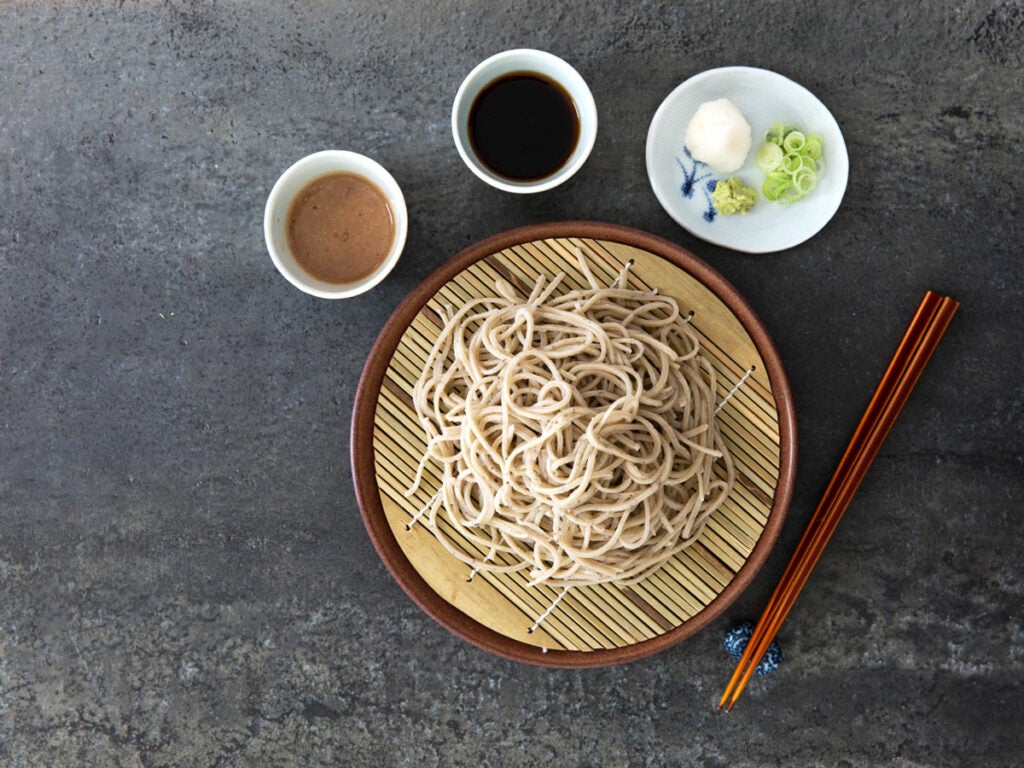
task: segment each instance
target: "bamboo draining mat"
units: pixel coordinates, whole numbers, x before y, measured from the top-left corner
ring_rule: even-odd
[[[734,310],[686,269],[642,247],[610,239],[568,236],[524,241],[486,255],[458,272],[430,296],[403,331],[383,372],[372,417],[372,446],[380,506],[393,539],[417,576],[458,613],[492,631],[485,647],[507,655],[555,665],[587,665],[629,658],[646,645],[661,647],[660,638],[680,639],[712,618],[700,615],[729,591],[738,594],[737,576],[750,559],[774,513],[773,540],[784,511],[776,503],[781,467],[790,483],[793,463],[780,435],[780,419],[770,371],[779,365],[774,357],[767,362]],[[469,567],[450,555],[422,524],[409,524],[438,488],[438,469],[431,465],[423,483],[411,496],[407,495],[426,442],[411,402],[411,393],[439,330],[439,309],[459,306],[472,297],[493,294],[495,280],[507,279],[527,295],[538,274],[566,273],[565,291],[587,284],[577,265],[576,249],[580,247],[597,280],[611,284],[627,261],[633,261],[629,279],[634,288],[655,288],[677,300],[683,313],[692,312],[691,323],[717,376],[720,427],[734,459],[737,481],[733,492],[711,519],[699,540],[642,583],[628,587],[599,585],[569,589],[527,585],[528,574],[471,573]],[[529,650],[550,656],[538,660]],[[583,662],[581,654],[597,655]]]

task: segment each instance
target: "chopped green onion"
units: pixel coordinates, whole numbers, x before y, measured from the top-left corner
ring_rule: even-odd
[[[779,145],[765,142],[760,146],[755,155],[755,163],[762,171],[767,172],[774,170],[781,165],[784,155],[782,149]]]
[[[796,154],[785,154],[781,164],[781,168],[790,174],[795,173],[805,166],[803,158]]]
[[[805,137],[803,133],[797,130],[793,130],[786,134],[783,140],[783,148],[786,153],[799,153],[804,148],[805,142]]]
[[[785,134],[792,128],[781,122],[771,124],[768,130],[765,141],[769,143],[779,145],[781,148]]]
[[[814,171],[808,168],[803,168],[792,175],[792,182],[793,186],[801,195],[805,195],[812,191],[816,185],[817,177]]]
[[[761,192],[766,199],[788,204],[798,201],[814,190],[823,168],[822,158],[825,145],[820,134],[805,134],[795,125],[778,122],[772,124],[766,133],[764,141],[755,153],[755,162],[765,174]]]
[[[821,136],[817,134],[808,134],[805,138],[804,153],[813,160],[819,160],[823,152],[823,140]]]
[[[768,174],[762,186],[762,193],[767,200],[777,201],[782,196],[791,185],[791,179],[789,175],[784,172],[775,171]]]

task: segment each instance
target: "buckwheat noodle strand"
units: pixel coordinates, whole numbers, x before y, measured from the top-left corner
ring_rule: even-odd
[[[477,571],[508,572],[528,570],[530,583],[566,587],[607,582],[625,585],[640,581],[698,538],[708,517],[720,506],[734,484],[733,464],[715,423],[715,372],[700,352],[697,338],[673,298],[627,287],[629,263],[610,286],[599,286],[580,252],[576,254],[589,288],[559,292],[566,275],[538,279],[525,299],[505,280],[497,280],[495,296],[479,298],[443,315],[444,324],[413,392],[414,407],[428,441],[409,495],[421,485],[428,463],[439,465],[441,487],[417,516],[450,553]]]

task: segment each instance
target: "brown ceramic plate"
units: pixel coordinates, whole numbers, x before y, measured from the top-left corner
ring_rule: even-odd
[[[481,648],[504,657],[546,666],[587,667],[628,662],[670,647],[709,624],[742,592],[762,565],[778,535],[791,498],[796,456],[795,416],[788,382],[774,345],[750,306],[722,276],[683,248],[650,234],[615,225],[590,222],[564,222],[529,226],[499,234],[466,249],[435,271],[404,300],[384,327],[368,358],[356,395],[351,444],[355,488],[365,525],[385,565],[416,603],[450,631]],[[579,246],[594,274],[610,283],[631,258],[631,282],[638,287],[652,287],[677,299],[683,312],[694,311],[691,322],[718,377],[719,424],[734,459],[738,481],[724,504],[713,514],[699,540],[637,586],[599,585],[562,590],[544,586],[528,586],[526,574],[469,573],[468,567],[447,552],[422,525],[407,526],[437,487],[432,477],[409,498],[406,494],[426,445],[409,396],[439,329],[436,310],[491,293],[497,277],[532,286],[537,274],[567,273],[567,283],[583,284],[574,254]]]

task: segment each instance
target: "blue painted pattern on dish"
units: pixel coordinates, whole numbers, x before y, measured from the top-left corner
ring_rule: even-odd
[[[684,200],[693,200],[695,190],[700,189],[703,193],[705,209],[702,216],[708,223],[712,223],[717,216],[717,212],[712,201],[711,194],[714,190],[718,180],[703,162],[695,160],[689,150],[684,146],[683,151],[684,158],[676,157],[677,162],[683,175],[683,180],[680,186],[680,191]]]

